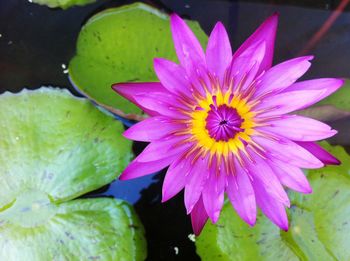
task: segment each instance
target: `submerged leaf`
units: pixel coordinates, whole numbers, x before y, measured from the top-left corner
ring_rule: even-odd
[[[350,212],[350,158],[342,147],[332,147],[323,142],[327,150],[341,160],[343,164],[339,166],[329,166],[322,169],[308,171],[308,178],[313,189],[313,194],[306,195],[290,192],[290,196],[292,205],[289,211],[290,228],[288,232],[284,232],[271,223],[265,216],[259,215],[256,226],[252,228],[242,221],[228,203],[224,206],[220,219],[216,225],[208,223],[196,241],[197,252],[203,260],[332,260],[350,260],[349,242],[350,238],[350,223],[348,219]]]
[[[0,96],[0,166],[0,248],[5,251],[0,251],[0,260],[57,260],[78,258],[84,260],[94,259],[111,260],[143,260],[145,256],[145,246],[142,227],[130,206],[121,201],[107,198],[99,199],[70,200],[107,184],[116,178],[129,161],[131,156],[131,143],[122,137],[123,125],[98,109],[87,100],[75,97],[66,91],[52,88],[42,88],[35,91],[25,90],[18,94],[6,93]]]
[[[147,5],[140,3],[130,5],[106,10],[94,16],[85,24],[80,33],[77,44],[77,54],[71,61],[69,67],[69,74],[72,84],[83,94],[117,114],[132,119],[139,119],[141,110],[131,103],[111,90],[111,84],[119,82],[127,82],[158,81],[153,69],[153,59],[156,57],[161,57],[177,61],[170,31],[169,16]],[[207,37],[197,22],[188,21],[189,25],[200,40],[202,44],[206,43]]]

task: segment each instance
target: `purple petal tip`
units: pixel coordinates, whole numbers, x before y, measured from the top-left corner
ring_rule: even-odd
[[[273,17],[277,17],[277,19],[280,15],[280,12],[276,11],[275,11],[272,16]]]
[[[273,24],[277,26],[278,21],[279,19],[280,13],[277,11],[275,12],[270,16],[266,19],[264,23],[269,23]]]
[[[215,213],[210,216],[210,218],[213,224],[216,224],[218,222],[220,215],[220,211],[216,211]]]
[[[325,165],[324,163],[325,167],[327,165],[341,165],[341,161],[333,156],[333,154],[332,156],[330,153],[329,158],[328,158],[324,161]]]
[[[121,88],[122,90],[121,84],[123,83],[114,83],[116,84],[112,84],[111,88],[116,92],[119,94],[121,94]]]
[[[334,78],[334,79],[336,83],[333,85],[337,86],[334,88],[339,89],[341,86],[342,88],[345,83],[345,79],[341,78]]]
[[[343,163],[341,161],[336,158],[334,158],[334,161],[330,163],[327,164],[331,165],[340,165]]]
[[[307,56],[309,61],[313,60],[315,57],[314,55],[311,55]]]
[[[175,13],[172,13],[170,16],[170,22],[172,23],[177,21],[175,20],[181,20],[182,21],[181,17]]]
[[[341,82],[341,86],[342,85],[345,83],[345,79],[341,78],[335,78]]]
[[[306,194],[312,194],[313,192],[313,190],[310,186],[310,188],[304,191],[303,193]]]
[[[122,181],[127,180],[129,179],[127,177],[123,172],[119,177],[118,179]]]
[[[251,220],[245,220],[247,224],[251,227],[254,227],[256,223],[256,218],[255,218]]]
[[[214,28],[219,27],[220,29],[224,29],[225,28],[224,24],[220,21],[219,21],[215,24]]]
[[[116,91],[117,87],[117,84],[112,84],[111,88]]]
[[[167,196],[167,192],[166,194],[163,190],[162,195],[161,203],[165,203],[167,201],[171,198],[168,194]]]

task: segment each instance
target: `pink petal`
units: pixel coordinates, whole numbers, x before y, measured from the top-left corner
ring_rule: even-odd
[[[206,59],[208,68],[211,73],[219,78],[220,82],[222,82],[224,75],[225,71],[227,67],[231,61],[232,57],[232,53],[230,41],[224,26],[220,21],[215,26],[209,38],[208,43],[206,50]]]
[[[179,97],[169,92],[152,92],[147,94],[137,95],[134,96],[135,100],[145,108],[149,110],[158,112],[161,115],[177,119],[184,119],[186,116],[180,111],[188,109],[184,105],[179,102]]]
[[[308,107],[312,105],[320,100],[325,96],[326,90],[320,89],[322,90],[307,90],[299,91],[283,92],[273,96],[267,98],[260,101],[258,105],[254,107],[254,111],[259,111],[260,113],[259,117],[266,117],[285,114],[304,108]]]
[[[171,164],[167,172],[163,183],[162,194],[162,202],[164,202],[168,200],[180,192],[184,187],[186,183],[187,176],[190,170],[191,170],[191,166],[190,161],[185,158],[183,158],[179,157],[178,159]]]
[[[144,162],[155,161],[163,158],[181,154],[184,151],[192,144],[188,143],[182,143],[183,137],[179,136],[175,136],[177,137],[168,137],[165,139],[163,139],[151,142],[142,152],[137,158],[138,163],[139,162]]]
[[[224,202],[224,198],[225,186],[220,185],[225,183],[226,182],[221,180],[226,178],[226,173],[220,173],[218,176],[216,172],[210,172],[209,177],[206,183],[202,193],[202,197],[203,201],[206,211],[213,223],[217,222]]]
[[[159,58],[154,58],[154,68],[157,75],[159,79],[165,88],[169,90],[170,92],[178,94],[184,93],[186,96],[191,97],[190,85],[186,75],[186,71],[179,65],[171,61],[165,59]]]
[[[239,56],[247,49],[251,46],[256,44],[258,42],[266,42],[266,51],[265,56],[260,65],[260,68],[257,73],[258,74],[269,69],[271,67],[273,59],[274,45],[276,33],[278,22],[278,16],[279,15],[275,14],[270,17],[251,35],[241,46],[235,53],[232,58],[234,59]]]
[[[323,95],[325,95],[319,99],[322,99],[328,96],[339,89],[344,83],[344,79],[328,78],[323,78],[321,79],[308,80],[306,81],[298,82],[292,85],[285,90],[285,92],[295,91],[310,90],[324,90]]]
[[[278,119],[267,122],[270,126],[260,128],[263,130],[277,134],[280,136],[288,138],[292,140],[301,141],[312,141],[325,139],[330,137],[336,134],[337,132],[336,130],[332,130],[330,126],[319,121],[304,117],[295,115],[285,115]]]
[[[190,76],[195,68],[199,64],[205,65],[205,56],[202,48],[199,42],[196,37],[191,30],[183,20],[176,14],[172,14],[170,18],[171,28],[174,43],[176,52],[178,57],[181,64],[185,69]]]
[[[169,94],[169,92],[163,87],[161,83],[155,82],[149,82],[147,83],[118,83],[113,85],[112,87],[114,91],[115,91],[120,95],[132,102],[143,110],[150,115],[154,116],[155,115],[159,115],[159,113],[155,110],[151,110],[145,107],[141,104],[139,102],[137,98],[135,97],[139,96],[142,96],[147,95],[150,93],[160,93]]]
[[[258,205],[261,209],[264,214],[274,223],[282,229],[286,231],[288,230],[288,218],[283,204],[278,201],[269,194],[264,186],[258,181],[253,181],[252,183],[255,191],[256,199]]]
[[[340,165],[341,163],[340,161],[315,142],[296,142],[297,144],[305,149],[311,153],[326,165]]]
[[[191,171],[188,176],[187,183],[185,187],[185,192],[184,199],[187,212],[187,214],[189,214],[199,199],[202,193],[204,186],[209,175],[208,163],[207,158],[205,158],[199,157],[195,162],[191,163],[193,166]]]
[[[303,193],[312,193],[312,188],[311,188],[309,183],[303,172],[300,168],[296,167],[284,162],[279,161],[274,159],[269,164],[278,178],[282,184],[296,191]]]
[[[228,184],[226,190],[228,196],[234,208],[237,212],[240,217],[247,223],[252,226],[255,224],[256,220],[256,213],[257,215],[255,196],[253,188],[249,179],[247,175],[241,167],[237,164],[236,164],[235,172],[227,176]]]
[[[207,222],[208,216],[205,210],[204,204],[203,203],[202,198],[200,198],[195,205],[191,213],[191,217],[192,227],[195,234],[197,236],[200,234],[206,222]]]
[[[303,168],[308,168],[312,169],[316,168],[320,168],[324,166],[324,164],[307,150],[295,143],[287,139],[283,139],[281,138],[277,141],[269,139],[259,136],[254,136],[253,139],[256,143],[263,147],[271,156],[285,162],[287,162],[292,165]]]
[[[233,83],[235,88],[240,88],[243,90],[249,86],[252,81],[256,78],[261,63],[264,58],[265,53],[266,49],[266,42],[258,42],[253,45],[247,48],[238,56],[232,59],[232,61],[227,70],[228,79],[227,82],[229,82],[229,79],[234,79]]]
[[[188,79],[191,85],[191,89],[190,89],[192,96],[196,96],[196,92],[201,95],[201,96],[206,97],[206,91],[208,90],[209,92],[212,91],[212,85],[211,78],[209,78],[208,69],[202,65],[198,65],[197,67],[193,67],[194,72],[193,70],[192,74],[188,77]]]
[[[258,155],[249,150],[249,153],[253,160],[253,162],[246,161],[247,167],[251,176],[255,183],[259,183],[270,196],[281,203],[289,207],[290,203],[288,196],[280,182],[268,164],[267,164],[265,159],[263,159]]]
[[[298,79],[308,70],[311,65],[309,61],[314,58],[311,56],[307,56],[305,57],[301,57],[289,60],[274,66],[267,71],[262,76],[259,81],[257,85],[257,90],[255,96],[256,97],[262,94],[274,92],[275,93],[279,92],[291,85]]]
[[[121,180],[125,180],[132,179],[140,177],[157,172],[166,167],[174,161],[177,157],[175,154],[174,156],[163,158],[159,160],[148,162],[139,162],[138,163],[137,158],[131,162],[123,172],[119,178]]]
[[[183,128],[182,124],[173,123],[169,118],[162,116],[155,116],[146,119],[132,126],[123,133],[123,136],[129,139],[139,141],[146,141],[148,142],[160,139],[174,132]]]

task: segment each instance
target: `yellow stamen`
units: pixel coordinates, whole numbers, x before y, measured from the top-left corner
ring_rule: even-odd
[[[189,126],[189,131],[195,138],[198,143],[196,148],[204,148],[205,150],[210,152],[210,158],[212,158],[215,154],[219,160],[222,157],[226,158],[231,153],[238,155],[238,151],[242,150],[244,151],[245,146],[242,141],[248,142],[252,141],[250,137],[254,132],[254,128],[256,124],[254,120],[255,113],[251,111],[251,108],[245,99],[240,98],[239,95],[234,95],[230,101],[231,89],[230,89],[224,93],[220,90],[213,94],[207,92],[206,97],[198,100],[198,106],[204,110],[194,110],[191,114],[192,120],[188,122]],[[216,95],[216,106],[226,105],[226,106],[234,108],[243,120],[240,128],[244,130],[237,132],[235,136],[227,141],[218,141],[211,137],[206,127],[206,120],[208,116],[208,112],[212,109],[209,106],[213,104],[213,96]]]

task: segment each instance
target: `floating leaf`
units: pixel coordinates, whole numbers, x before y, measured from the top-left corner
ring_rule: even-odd
[[[77,43],[77,54],[71,61],[69,65],[69,74],[72,84],[83,94],[117,114],[132,119],[138,119],[141,112],[137,107],[111,90],[111,84],[118,82],[158,81],[153,70],[153,58],[158,57],[163,57],[172,60],[176,60],[175,50],[171,39],[169,16],[145,4],[137,3],[131,5],[110,9],[102,12],[92,17],[84,26],[79,35]],[[202,44],[206,43],[207,37],[200,27],[197,22],[187,21],[189,25],[200,40]]]
[[[55,8],[59,7],[63,9],[66,9],[73,6],[81,6],[95,2],[97,1],[95,0],[31,0],[31,2],[36,3],[41,5],[45,5],[51,8]]]
[[[226,202],[217,225],[207,224],[202,233],[196,240],[197,251],[203,260],[332,260],[350,260],[350,254],[349,242],[350,238],[350,223],[349,219],[350,211],[350,158],[342,147],[332,147],[326,144],[328,150],[342,160],[343,166],[330,166],[317,170],[308,171],[308,178],[313,188],[313,194],[306,195],[290,192],[292,205],[289,211],[290,228],[288,232],[284,232],[271,223],[267,218],[259,214],[256,226],[252,228],[241,220],[230,205]]]
[[[84,260],[94,259],[109,260],[143,260],[145,256],[145,246],[142,227],[130,206],[119,200],[105,198],[97,199],[70,200],[107,184],[114,180],[131,159],[131,143],[122,137],[123,125],[98,109],[87,100],[74,97],[67,91],[50,88],[42,88],[35,91],[25,90],[18,94],[6,93],[0,96],[0,187],[0,260],[73,260],[78,258]]]

